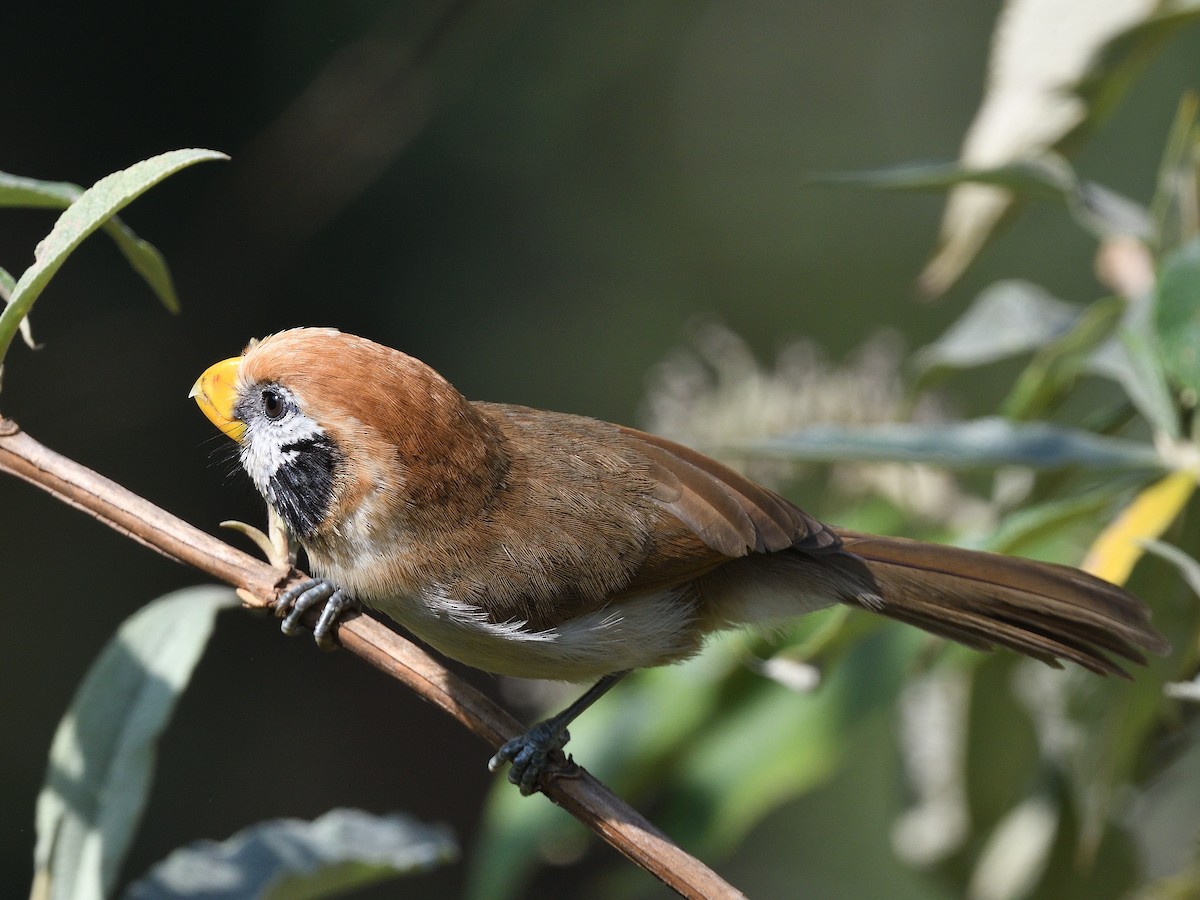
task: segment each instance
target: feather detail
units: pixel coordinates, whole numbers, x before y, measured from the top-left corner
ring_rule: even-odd
[[[619,433],[656,465],[650,472],[656,481],[655,500],[686,524],[709,546],[729,557],[777,551],[789,548],[814,550],[835,547],[839,539],[821,523],[790,502],[703,454],[663,438],[618,425]]]
[[[845,551],[861,560],[878,586],[878,597],[858,601],[858,605],[980,649],[1002,645],[1057,666],[1058,659],[1070,660],[1096,673],[1125,676],[1125,671],[1108,657],[1112,654],[1140,664],[1145,662],[1142,649],[1165,655],[1171,647],[1149,624],[1149,611],[1141,601],[1122,589],[1083,572],[1064,566],[896,538],[877,537],[838,529]]]

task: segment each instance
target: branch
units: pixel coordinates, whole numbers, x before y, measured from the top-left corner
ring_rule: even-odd
[[[0,417],[0,469],[23,479],[161,554],[239,588],[239,594],[248,606],[271,606],[282,587],[305,577],[294,570],[279,570],[209,535],[89,469],[54,452],[22,433],[14,421]],[[744,896],[702,863],[684,852],[585,770],[564,757],[555,771],[546,772],[541,788],[546,795],[631,860],[683,896],[729,898]],[[483,694],[448,671],[424,651],[372,617],[358,614],[339,623],[336,634],[343,647],[400,681],[442,709],[495,748],[524,730],[518,721]]]

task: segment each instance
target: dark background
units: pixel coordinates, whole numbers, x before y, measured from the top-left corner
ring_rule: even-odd
[[[956,0],[811,2],[212,3],[192,7],[118,0],[105,4],[8,3],[0,16],[5,36],[0,84],[0,170],[81,185],[161,151],[193,145],[228,151],[233,161],[195,166],[153,190],[125,212],[127,222],[167,255],[185,308],[168,316],[104,237],[90,238],[58,275],[32,317],[41,352],[14,347],[4,373],[3,409],[35,437],[208,530],[225,518],[261,521],[261,503],[245,481],[228,476],[221,440],[185,395],[199,372],[256,336],[294,325],[333,325],[403,349],[431,363],[470,397],[545,406],[636,424],[647,371],[685,340],[694,316],[715,313],[768,358],[789,336],[813,336],[837,358],[882,326],[899,327],[911,348],[939,332],[981,287],[998,277],[1026,276],[1071,301],[1092,299],[1091,244],[1060,212],[1033,208],[940,305],[918,305],[911,285],[935,237],[940,199],[807,187],[808,173],[952,156],[979,100],[996,4]],[[127,878],[190,839],[225,836],[262,818],[317,815],[335,805],[401,810],[452,824],[468,848],[487,786],[486,748],[430,707],[346,655],[322,655],[250,614],[227,613],[161,745],[160,768]],[[122,619],[152,598],[198,578],[17,481],[0,480],[0,571],[6,623],[0,638],[0,717],[9,725],[0,747],[0,884],[18,897],[31,873],[34,802],[53,730],[85,669]],[[1145,201],[1178,95],[1173,86],[1193,78],[1200,40],[1194,31],[1168,48],[1079,161],[1084,174]],[[56,217],[47,211],[0,210],[0,265],[19,275]],[[409,883],[414,894],[457,896],[464,877],[461,865]],[[968,411],[984,405],[993,387],[957,398]]]

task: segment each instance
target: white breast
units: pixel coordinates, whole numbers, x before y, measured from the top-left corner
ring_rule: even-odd
[[[623,600],[542,631],[528,630],[523,622],[491,623],[481,609],[454,600],[441,590],[430,590],[421,601],[378,603],[390,617],[447,656],[482,670],[514,676],[579,682],[590,681],[612,672],[664,664],[689,656],[700,649],[694,603],[675,592],[646,595]]]

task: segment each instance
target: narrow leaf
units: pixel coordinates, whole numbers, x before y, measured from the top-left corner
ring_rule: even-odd
[[[181,169],[202,161],[228,158],[224,154],[208,150],[190,149],[171,151],[138,163],[126,169],[104,177],[78,197],[59,218],[51,232],[39,245],[35,261],[19,278],[12,294],[11,302],[0,316],[0,361],[4,358],[21,321],[27,314],[39,295],[69,255],[87,236],[100,227],[114,214],[146,190]]]
[[[15,287],[15,281],[7,270],[0,268],[0,297],[6,305],[10,302],[12,293]],[[33,337],[30,323],[28,317],[23,317],[18,326],[21,335],[27,346],[35,350],[38,346]]]
[[[51,208],[64,208],[74,201],[83,190],[79,186],[68,182],[49,182],[0,172],[0,207]]]
[[[1015,195],[1027,199],[1055,203],[1064,206],[1084,229],[1098,237],[1129,235],[1149,240],[1155,236],[1153,218],[1144,206],[1097,183],[1080,179],[1066,160],[1054,154],[1046,153],[991,167],[971,167],[956,163],[911,164],[858,172],[826,173],[813,177],[812,182],[819,184],[894,191],[940,192],[974,185],[1001,190],[999,196]]]
[[[119,217],[113,216],[103,223],[102,228],[113,240],[132,268],[143,278],[169,311],[179,312],[179,304],[170,272],[163,257],[155,247],[137,236]],[[73,183],[41,181],[0,172],[0,206],[12,206],[67,209],[83,192],[83,188]]]
[[[1157,469],[1162,467],[1155,449],[1150,445],[1042,422],[1020,423],[998,418],[984,418],[970,421],[934,424],[892,423],[870,426],[813,426],[795,434],[739,444],[730,449],[768,456],[779,456],[800,461],[881,461],[925,463],[957,468],[1021,465],[1048,470],[1070,466],[1105,469]]]
[[[1088,105],[1091,125],[1112,111],[1119,100],[1162,46],[1179,31],[1200,20],[1200,3],[1195,0],[1160,0],[1129,5],[1124,14],[1135,13],[1134,20],[1099,47],[1089,60],[1088,70],[1076,81],[1075,91]],[[1093,14],[1099,9],[1093,3],[1081,8]]]
[[[156,744],[209,638],[217,611],[239,603],[231,589],[198,587],[174,592],[147,605],[125,621],[92,666],[78,690],[53,739],[45,783],[38,798],[36,817],[35,880],[47,888],[47,898],[81,900],[108,896],[143,809],[153,775]]]
[[[1099,577],[1118,585],[1126,583],[1134,567],[1145,551],[1145,542],[1157,539],[1176,518],[1196,489],[1196,478],[1191,472],[1176,471],[1142,491],[1118,517],[1103,530],[1087,553],[1081,568]]]
[[[1082,308],[1060,300],[1035,284],[1017,280],[997,282],[982,292],[960,318],[935,341],[918,351],[916,362],[919,369],[925,371],[935,368],[965,368],[983,365],[1035,349],[1068,333],[1081,316]]]
[[[1143,205],[1095,182],[1079,180],[1073,189],[1065,192],[1064,199],[1076,222],[1095,238],[1102,239],[1123,236],[1130,236],[1147,241],[1154,240],[1157,236],[1150,211]]]
[[[112,217],[101,227],[113,240],[133,270],[145,281],[169,312],[176,313],[180,312],[180,305],[169,268],[162,254],[149,242],[140,238],[118,217]]]
[[[458,846],[446,827],[429,825],[400,814],[378,816],[356,809],[335,809],[310,822],[296,819],[279,819],[260,823],[238,832],[223,842],[201,841],[175,851],[127,889],[125,900],[157,900],[161,898],[204,898],[208,900],[238,900],[247,896],[268,900],[310,900],[339,894],[404,875],[425,871],[458,858]]]
[[[1173,400],[1162,369],[1162,364],[1152,339],[1143,325],[1127,316],[1126,323],[1119,326],[1115,334],[1101,345],[1088,360],[1085,369],[1090,372],[1117,381],[1141,414],[1156,432],[1172,437],[1179,437],[1180,427]]]
[[[1013,419],[1041,419],[1067,394],[1078,378],[1087,368],[1088,360],[1098,347],[1111,336],[1120,321],[1125,308],[1124,301],[1118,297],[1109,297],[1092,303],[1076,321],[1071,329],[1060,337],[1051,340],[1039,348],[1002,405],[1002,414]]]
[[[1074,190],[1074,175],[1064,161],[1057,157],[1048,156],[1043,158],[1028,158],[993,167],[973,167],[954,162],[913,163],[860,171],[818,173],[808,179],[816,185],[853,187],[889,191],[944,192],[958,185],[973,183],[1002,187],[1032,199],[1063,202],[1067,193]]]
[[[1160,250],[1172,248],[1200,233],[1200,208],[1196,167],[1193,161],[1200,141],[1200,134],[1197,130],[1197,116],[1200,109],[1200,95],[1195,90],[1186,92],[1181,100],[1171,128],[1158,172],[1157,185],[1151,208],[1159,243]]]

